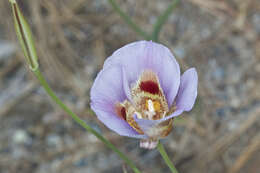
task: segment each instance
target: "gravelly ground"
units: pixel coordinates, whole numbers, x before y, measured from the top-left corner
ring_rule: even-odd
[[[218,173],[222,172],[233,173],[239,172],[255,173],[259,170],[260,152],[260,86],[260,3],[256,0],[234,0],[228,1],[206,0],[187,0],[180,3],[162,29],[160,36],[160,42],[168,46],[175,54],[183,70],[195,66],[199,74],[199,97],[195,107],[192,112],[183,114],[182,118],[176,119],[173,132],[163,141],[170,156],[181,173]],[[110,173],[123,172],[124,164],[113,152],[109,150],[93,136],[77,125],[52,102],[25,66],[23,56],[15,37],[10,8],[7,1],[0,1],[0,8],[0,148],[0,173],[60,173]],[[25,14],[33,28],[40,58],[41,68],[51,85],[59,96],[85,121],[104,135],[130,157],[144,173],[169,172],[157,150],[149,151],[138,148],[138,141],[119,136],[111,132],[98,121],[89,108],[89,90],[98,71],[102,66],[104,60],[116,49],[130,42],[143,39],[134,32],[112,9],[106,0],[76,0],[72,1],[60,0],[55,1],[41,0],[37,1],[19,1]],[[119,4],[125,12],[131,16],[135,22],[145,30],[150,32],[157,16],[165,10],[171,1],[141,0],[142,1],[118,0]],[[127,167],[128,172],[132,171]]]

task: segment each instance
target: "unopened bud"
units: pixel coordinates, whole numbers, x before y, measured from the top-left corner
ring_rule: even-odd
[[[31,70],[34,71],[38,68],[38,60],[36,51],[32,35],[32,33],[28,24],[20,10],[16,0],[9,0],[10,4],[11,3],[14,19],[14,23],[17,35],[23,50],[24,54],[26,58],[27,63],[28,63]]]

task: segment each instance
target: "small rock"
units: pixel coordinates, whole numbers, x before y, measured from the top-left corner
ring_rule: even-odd
[[[216,113],[219,118],[222,118],[226,116],[227,112],[229,112],[229,107],[222,107],[224,108],[220,108],[216,109]]]
[[[255,67],[256,72],[260,73],[260,63],[258,63]]]
[[[89,161],[88,162],[89,159],[85,157],[86,158],[82,158],[80,159],[75,162],[74,161],[74,166],[79,167],[83,167],[87,166]]]
[[[16,144],[28,144],[32,142],[32,139],[31,138],[25,130],[17,130],[14,134],[13,138],[13,142]]]
[[[228,123],[228,128],[231,132],[232,131],[238,128],[239,125],[238,124],[236,121],[232,121]]]
[[[59,136],[55,134],[51,134],[47,136],[47,141],[46,141],[48,146],[53,147],[57,147],[61,145],[61,140],[60,136]]]
[[[0,41],[0,60],[4,60],[2,59],[6,58],[14,53],[16,49],[15,45],[7,41]]]
[[[216,79],[218,81],[224,80],[223,79],[225,75],[225,69],[222,67],[218,66],[213,72],[213,74],[212,74],[215,80]]]
[[[202,39],[206,39],[210,37],[212,34],[210,29],[208,28],[202,28],[201,33],[200,32]]]
[[[235,108],[239,108],[241,102],[239,98],[235,97],[231,99],[230,103],[231,107]]]
[[[177,46],[174,50],[175,55],[176,53],[177,58],[184,58],[186,54],[185,49],[183,47]]]
[[[92,135],[94,134],[89,134],[88,136],[88,140],[93,143],[95,143],[99,141],[96,136]]]
[[[246,81],[246,86],[251,89],[252,88],[255,86],[255,82],[254,79],[251,78]]]
[[[252,18],[252,22],[256,31],[258,32],[256,33],[260,33],[260,14],[259,13],[255,13],[257,14],[254,14]]]
[[[25,157],[29,155],[28,154],[27,150],[26,150],[22,147],[14,147],[12,151],[10,152],[12,152],[11,155],[13,159],[20,159]]]

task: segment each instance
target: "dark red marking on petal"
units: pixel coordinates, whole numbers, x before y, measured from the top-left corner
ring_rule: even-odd
[[[116,112],[119,117],[125,120],[126,120],[126,111],[125,107],[121,106],[123,105],[118,104],[117,106],[116,104]]]
[[[126,119],[126,111],[125,107],[122,107],[120,113],[121,111],[121,116],[125,121]]]
[[[153,94],[159,94],[159,88],[158,84],[153,81],[144,81],[140,83],[140,89],[145,92],[147,92]]]

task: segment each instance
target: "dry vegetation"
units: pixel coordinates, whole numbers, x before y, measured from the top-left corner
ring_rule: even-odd
[[[192,112],[184,114],[175,121],[174,130],[168,138],[163,141],[172,159],[181,173],[257,173],[260,169],[260,50],[260,0],[182,0],[162,29],[159,41],[168,46],[176,55],[183,69],[194,66],[199,72],[199,97],[195,107]],[[123,172],[125,166],[120,159],[93,136],[86,132],[76,124],[55,105],[50,100],[33,76],[25,67],[24,59],[16,39],[10,7],[7,0],[0,0],[0,7],[0,173],[60,173],[107,173]],[[76,113],[88,123],[102,133],[132,159],[144,173],[170,172],[156,150],[148,151],[138,148],[138,141],[119,136],[110,131],[98,121],[89,108],[89,90],[96,74],[102,66],[105,59],[115,50],[125,44],[143,38],[135,33],[112,9],[107,0],[18,0],[33,29],[41,66],[41,69],[56,92]],[[171,1],[167,0],[116,0],[121,8],[143,29],[150,33],[157,16],[165,10]]]

